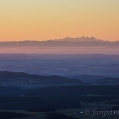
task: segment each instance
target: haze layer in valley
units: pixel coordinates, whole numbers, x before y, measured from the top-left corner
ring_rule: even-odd
[[[26,55],[21,54],[17,55],[0,55],[0,71],[6,71],[21,72],[25,72],[31,74],[50,75],[69,76],[89,75],[91,75],[107,76],[114,77],[119,77],[119,56],[117,55]]]

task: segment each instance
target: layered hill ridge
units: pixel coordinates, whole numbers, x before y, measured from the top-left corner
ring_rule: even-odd
[[[0,85],[3,86],[14,86],[29,87],[37,87],[48,86],[55,85],[53,86],[69,85],[84,85],[83,81],[82,81],[75,79],[70,79],[63,77],[55,75],[47,76],[45,76],[29,74],[22,72],[12,72],[4,71],[0,71]]]
[[[87,75],[83,76],[85,75],[70,77],[64,77],[55,75],[47,76],[38,75],[34,74],[30,74],[22,72],[14,72],[4,71],[0,71],[0,86],[11,86],[28,87],[38,87],[55,86],[77,86],[94,85],[119,85],[119,78],[108,77],[102,76],[91,76]]]

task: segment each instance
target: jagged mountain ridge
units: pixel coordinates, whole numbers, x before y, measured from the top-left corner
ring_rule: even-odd
[[[96,39],[96,38],[92,36],[93,37],[86,37],[82,36],[81,38],[77,37],[77,38],[66,37],[63,39],[55,39],[55,41],[63,41],[76,42],[104,42],[104,41],[100,39]]]
[[[0,47],[76,47],[87,46],[85,47],[90,46],[96,46],[94,47],[100,46],[115,47],[115,46],[118,47],[119,45],[119,41],[113,41],[115,42],[109,41],[104,41],[100,39],[97,39],[93,37],[84,37],[84,36],[80,38],[76,37],[78,38],[73,38],[67,37],[63,39],[58,39],[43,41],[32,41],[28,40],[22,41],[16,41],[4,42],[0,42]]]

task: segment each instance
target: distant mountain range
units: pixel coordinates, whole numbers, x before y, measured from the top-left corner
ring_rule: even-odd
[[[84,36],[80,38],[76,37],[78,38],[73,38],[67,37],[63,39],[58,39],[43,41],[30,41],[28,40],[24,41],[20,41],[4,42],[0,42],[0,47],[85,47],[83,46],[87,47],[87,46],[91,47],[95,47],[99,46],[99,47],[103,46],[110,47],[119,47],[119,41],[112,42],[110,41],[104,41],[100,39],[97,39],[93,37],[84,37]]]
[[[81,38],[77,37],[77,38],[66,37],[63,39],[55,39],[55,41],[63,41],[76,42],[103,42],[103,40],[94,38],[93,36],[91,37],[86,37],[82,36]]]

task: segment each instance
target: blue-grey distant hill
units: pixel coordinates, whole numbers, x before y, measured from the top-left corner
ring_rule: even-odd
[[[103,46],[108,47],[118,47],[119,45],[119,41],[112,42],[110,41],[104,41],[100,39],[97,39],[93,37],[88,38],[90,37],[73,38],[67,37],[63,39],[58,39],[43,41],[29,41],[31,40],[20,41],[4,42],[0,42],[0,47],[14,47],[12,46],[17,47],[88,47],[86,46],[91,47],[99,47]]]

